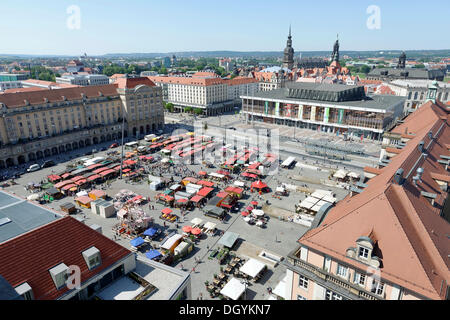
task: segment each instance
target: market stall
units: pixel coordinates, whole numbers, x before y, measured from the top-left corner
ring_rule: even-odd
[[[220,290],[220,294],[233,300],[236,300],[240,299],[245,292],[247,288],[247,285],[239,280],[233,277],[232,277],[228,283]]]
[[[251,258],[239,269],[240,272],[247,275],[251,278],[254,279],[258,279],[267,268],[267,266],[263,263],[255,259]]]
[[[90,208],[90,204],[92,201],[92,199],[88,196],[83,196],[75,198],[75,201],[79,206],[87,208]]]

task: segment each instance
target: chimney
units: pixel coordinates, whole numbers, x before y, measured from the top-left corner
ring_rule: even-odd
[[[401,168],[399,168],[396,172],[394,176],[394,182],[399,185],[402,185],[404,181],[404,170]]]
[[[418,149],[422,154],[424,151],[424,141],[420,141],[418,145]]]

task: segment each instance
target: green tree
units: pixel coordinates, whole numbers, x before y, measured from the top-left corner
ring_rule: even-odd
[[[189,107],[185,107],[184,110],[185,112],[190,113],[193,111],[193,108],[188,106]]]
[[[200,115],[203,114],[203,110],[200,108],[196,108],[195,107],[194,112],[196,115]]]
[[[415,68],[425,68],[425,65],[423,64],[418,64],[413,67]]]
[[[174,110],[174,105],[171,103],[167,103],[166,102],[165,107],[169,112],[173,112]]]
[[[371,70],[372,69],[368,66],[366,65],[362,65],[364,66],[361,66],[360,71],[363,73],[368,74]]]

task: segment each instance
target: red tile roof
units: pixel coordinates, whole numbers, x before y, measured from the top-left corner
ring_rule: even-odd
[[[64,96],[68,101],[75,100],[80,100],[83,93],[87,98],[98,97],[102,94],[104,96],[118,96],[117,90],[114,85],[104,85],[100,86],[94,86],[80,87],[56,89],[49,89],[37,91],[12,93],[7,93],[0,96],[0,103],[4,103],[7,108],[23,107],[27,105],[26,100],[32,105],[44,104],[47,98],[49,103],[64,101]]]
[[[157,85],[147,77],[128,78],[122,77],[124,78],[117,78],[117,79],[114,83],[117,87],[122,89],[126,88],[128,89],[132,89],[139,85],[145,85],[151,87],[153,87]]]
[[[442,283],[450,283],[450,273],[449,244],[450,224],[439,215],[448,193],[442,190],[430,174],[448,175],[445,168],[435,160],[442,155],[448,155],[448,151],[444,146],[450,142],[450,130],[448,120],[449,112],[443,104],[427,102],[392,131],[404,132],[405,127],[415,135],[406,145],[377,176],[371,179],[362,193],[342,200],[332,209],[317,228],[310,230],[299,239],[300,243],[360,269],[366,270],[366,265],[346,256],[346,249],[355,246],[356,240],[361,236],[372,233],[377,241],[377,248],[382,264],[380,270],[382,279],[395,283],[411,291],[431,299],[445,299],[445,290],[441,290]],[[406,180],[403,186],[393,183],[393,177],[398,168],[403,168]],[[414,185],[412,179],[418,167],[422,167],[424,171],[421,181]],[[423,140],[429,156],[416,162],[422,156],[417,146]],[[436,195],[434,207],[422,192],[432,193]],[[432,142],[428,136],[431,130],[436,137]]]
[[[59,298],[69,290],[65,287],[57,290],[48,270],[61,263],[79,266],[81,270],[81,284],[132,253],[125,248],[84,224],[71,217],[67,216],[0,244],[0,274],[14,287],[26,282],[31,286],[36,300],[51,300]],[[81,253],[93,246],[100,250],[101,260],[101,265],[90,271]]]

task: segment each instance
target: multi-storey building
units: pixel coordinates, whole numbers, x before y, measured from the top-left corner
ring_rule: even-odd
[[[4,73],[0,73],[0,82],[7,81],[18,81],[25,80],[29,78],[29,74],[14,74]]]
[[[366,96],[363,86],[351,86],[334,84],[290,83],[283,88],[265,92],[258,92],[252,95],[242,95],[242,111],[249,120],[266,122],[332,132],[362,136],[373,139],[380,139],[384,130],[402,115],[404,98],[395,96]]]
[[[449,108],[438,101],[429,101],[410,115],[398,126],[394,128],[384,140],[388,157],[386,166],[379,168],[365,168],[367,182],[352,187],[350,194],[333,208],[322,211],[315,219],[312,227],[298,241],[300,245],[289,254],[285,263],[287,267],[286,296],[294,300],[341,300],[345,299],[364,300],[410,300],[425,299],[442,300],[449,299],[450,268],[448,238],[450,231],[450,203],[448,195],[450,177],[448,173],[450,149]]]
[[[409,113],[414,111],[421,105],[426,101],[426,97],[428,89],[432,85],[437,87],[437,99],[445,104],[447,104],[450,100],[450,83],[441,82],[430,80],[394,80],[394,81],[387,83],[382,84],[388,87],[397,95],[406,97],[404,108],[404,113]]]
[[[0,92],[2,92],[11,89],[22,88],[22,83],[19,81],[1,81],[0,84]]]
[[[127,125],[128,134],[136,137],[141,136],[154,131],[163,129],[164,125],[164,112],[162,96],[162,89],[159,87],[147,77],[131,77],[125,76],[116,80],[115,84],[124,108],[125,118]]]
[[[73,74],[71,75],[65,75],[61,77],[56,77],[56,82],[59,83],[69,84],[76,85],[84,86],[97,85],[104,85],[109,84],[109,78],[105,75],[98,74],[92,75],[81,75]]]
[[[65,216],[28,230],[0,243],[0,273],[4,278],[24,300],[114,300],[174,300],[191,299],[190,274],[137,255],[104,235],[74,218]],[[22,212],[24,204],[38,212],[32,222],[46,219],[41,216],[48,209],[22,200],[17,204],[13,204],[13,209],[6,208],[7,212],[13,210],[11,216],[19,215],[23,216],[34,211]],[[1,228],[16,233],[19,229],[17,224],[30,225],[30,218],[19,221],[16,219]],[[133,279],[140,278],[138,289]],[[1,199],[6,199],[3,193]],[[49,211],[50,216],[55,215]]]
[[[257,81],[251,78],[243,78],[239,77],[231,80],[224,79],[208,74],[198,73],[190,77],[160,76],[153,76],[148,78],[162,88],[165,101],[174,104],[175,110],[184,112],[186,107],[197,108],[202,109],[205,115],[216,115],[228,111],[232,111],[234,107],[240,105],[240,101],[237,95],[247,91],[254,92],[257,86]]]
[[[146,78],[138,78],[132,79],[122,78],[115,84],[100,86],[65,88],[54,90],[49,89],[29,92],[6,93],[0,95],[0,111],[2,116],[0,120],[0,168],[9,167],[86,146],[120,138],[122,133],[122,118],[125,113],[125,121],[124,136],[142,134],[164,128],[164,116],[161,97],[161,90]]]

